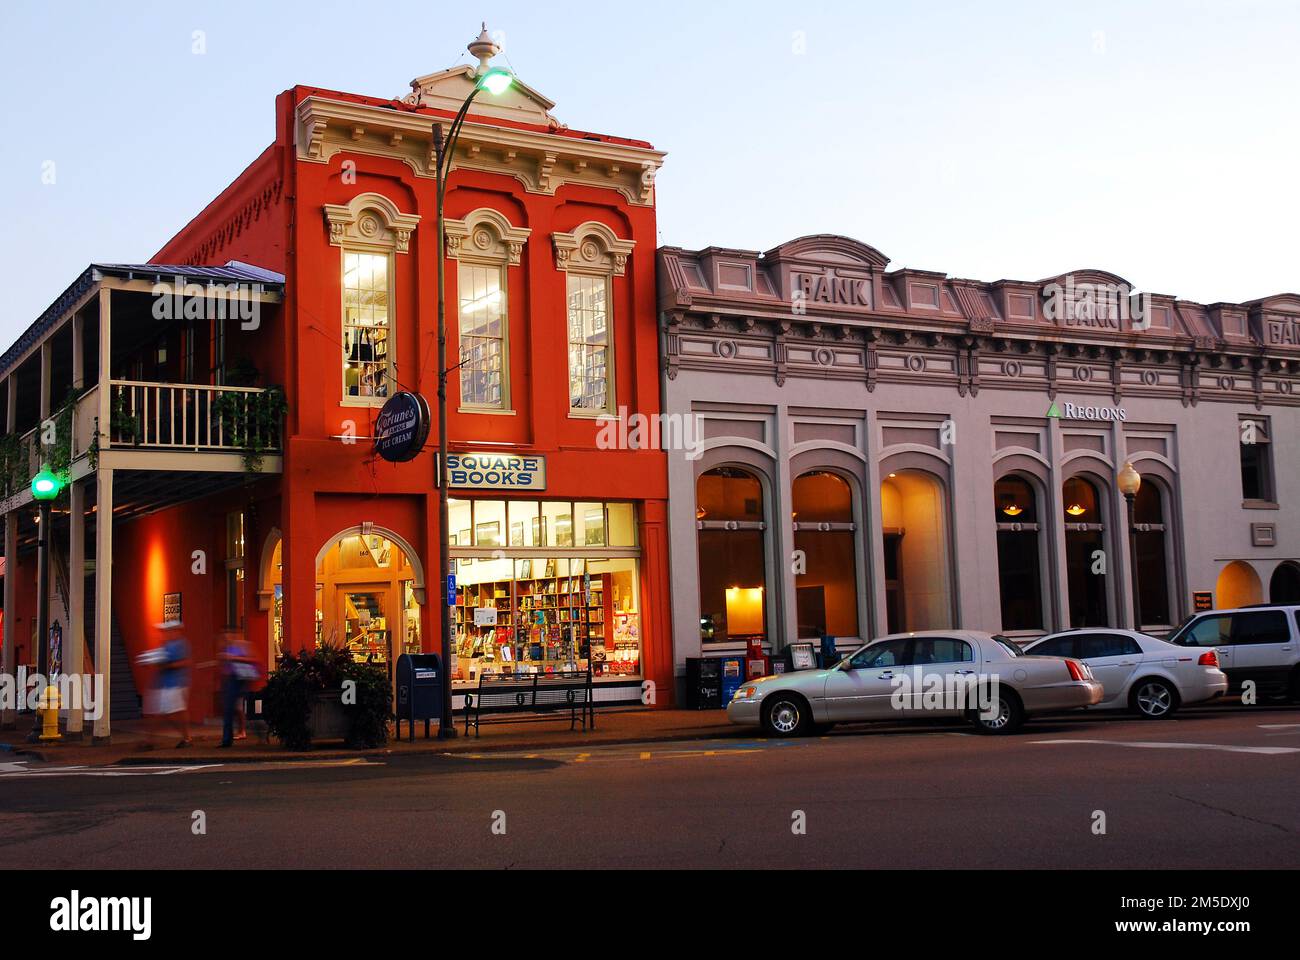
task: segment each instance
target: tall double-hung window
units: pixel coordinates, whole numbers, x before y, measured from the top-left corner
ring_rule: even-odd
[[[325,205],[324,211],[331,244],[341,248],[340,267],[341,308],[342,320],[339,337],[342,397],[344,404],[381,405],[398,389],[397,313],[394,295],[398,265],[410,250],[410,242],[420,217],[402,213],[388,197],[373,192],[358,195],[345,205]]]
[[[520,265],[522,250],[531,230],[514,226],[503,214],[490,208],[479,208],[462,220],[446,220],[447,256],[457,261],[460,409],[465,412],[511,412],[509,329],[509,281],[511,268]]]
[[[613,304],[614,278],[624,276],[634,241],[621,239],[605,224],[589,220],[571,233],[553,234],[557,267],[566,273],[566,317],[569,407],[571,416],[602,416],[616,413],[614,313]]]

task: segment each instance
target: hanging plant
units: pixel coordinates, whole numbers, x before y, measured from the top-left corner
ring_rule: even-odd
[[[0,438],[0,484],[6,497],[11,496],[21,488],[26,479],[27,467],[22,456],[23,450],[19,436],[15,434],[7,434]]]
[[[212,405],[214,415],[218,417],[227,442],[242,450],[244,468],[250,473],[260,473],[266,452],[276,448],[283,419],[288,409],[287,399],[281,387],[273,386],[256,393],[226,392],[218,394]]]
[[[66,482],[70,473],[72,458],[72,427],[76,404],[79,394],[75,388],[70,388],[63,404],[52,418],[54,426],[54,443],[44,446],[44,459],[47,467]]]
[[[125,390],[120,390],[114,395],[111,413],[110,427],[111,435],[117,440],[128,438],[134,444],[138,445],[143,438],[143,427],[140,417],[131,412],[127,406]]]

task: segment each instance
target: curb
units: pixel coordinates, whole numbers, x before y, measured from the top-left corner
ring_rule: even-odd
[[[447,749],[446,745],[400,750],[388,749],[341,751],[335,749],[316,752],[269,753],[255,756],[241,755],[189,754],[183,757],[160,757],[153,753],[127,756],[104,766],[154,766],[162,764],[173,766],[277,762],[303,762],[344,759],[389,759],[405,756],[439,756],[454,758],[461,755],[627,745],[635,743],[680,742],[717,739],[743,735],[745,731],[726,728],[661,736],[629,736],[606,740],[586,741],[504,743],[477,745],[473,748]]]

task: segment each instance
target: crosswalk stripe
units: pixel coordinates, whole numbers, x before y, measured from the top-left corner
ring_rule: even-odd
[[[1222,744],[1146,741],[1119,741],[1076,739],[1033,740],[1033,744],[1066,744],[1109,745],[1135,748],[1203,750],[1264,755],[1276,755],[1300,753],[1300,748],[1243,746]]]

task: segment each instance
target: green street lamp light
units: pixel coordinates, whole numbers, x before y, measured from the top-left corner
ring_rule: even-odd
[[[492,68],[485,73],[478,82],[478,86],[495,96],[499,96],[507,91],[513,83],[514,77],[509,71],[499,68]]]
[[[42,468],[31,480],[31,492],[34,499],[41,502],[46,502],[55,500],[65,485],[63,481],[47,468]]]
[[[445,132],[440,121],[435,121],[432,130],[435,158],[437,321],[438,387],[437,401],[438,415],[439,572],[441,603],[439,614],[441,641],[440,650],[444,673],[442,717],[438,737],[450,739],[457,735],[452,717],[452,689],[450,678],[452,639],[454,632],[454,596],[450,588],[451,563],[448,542],[449,516],[449,497],[445,467],[449,452],[447,386],[449,372],[447,360],[445,199],[447,175],[466,116],[472,103],[482,90],[497,97],[512,86],[514,78],[508,70],[488,67],[488,61],[501,50],[489,34],[484,23],[480,36],[468,46],[468,52],[479,60],[473,88]]]

